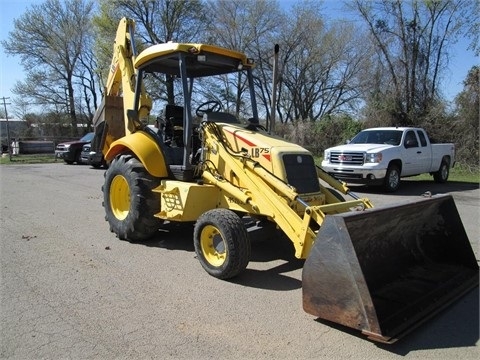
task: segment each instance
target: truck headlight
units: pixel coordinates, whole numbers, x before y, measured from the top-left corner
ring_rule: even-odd
[[[324,160],[326,161],[330,161],[330,152],[328,151],[324,151]]]
[[[368,163],[380,163],[382,159],[382,153],[380,152],[378,153],[372,153],[366,154],[366,158],[365,162]]]

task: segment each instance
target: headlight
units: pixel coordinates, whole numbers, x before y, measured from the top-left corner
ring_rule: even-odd
[[[372,153],[366,154],[366,158],[365,162],[368,163],[380,163],[382,159],[382,153],[380,152],[378,153]]]
[[[330,161],[330,152],[328,151],[324,151],[324,160],[326,161]]]
[[[64,145],[65,149],[69,149],[71,145],[72,144],[66,144]]]

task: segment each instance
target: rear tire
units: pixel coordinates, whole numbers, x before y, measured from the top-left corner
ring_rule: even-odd
[[[384,189],[388,192],[394,192],[399,189],[400,183],[400,171],[397,165],[390,165],[388,168],[384,181]]]
[[[449,175],[449,171],[450,167],[449,166],[449,162],[445,160],[442,160],[439,170],[433,174],[434,181],[437,183],[443,183],[447,182]]]
[[[220,279],[229,279],[241,273],[247,266],[250,259],[251,251],[251,246],[246,229],[240,217],[233,212],[227,209],[213,209],[200,216],[195,225],[194,232],[194,243],[196,255],[202,266],[210,275]]]
[[[153,216],[160,211],[160,198],[151,190],[159,185],[159,180],[150,175],[145,169],[143,165],[132,154],[125,154],[119,156],[112,161],[111,165],[105,173],[105,182],[102,188],[104,199],[103,204],[106,215],[105,219],[109,222],[110,230],[116,234],[119,239],[133,241],[145,240],[152,236],[160,227],[163,221]]]

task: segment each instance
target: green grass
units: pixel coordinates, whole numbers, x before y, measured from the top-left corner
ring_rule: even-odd
[[[3,154],[0,158],[0,165],[9,164],[25,164],[48,163],[54,163],[56,159],[55,158],[54,154],[32,154],[12,155],[11,160],[8,154]]]
[[[475,170],[468,169],[467,167],[456,164],[454,168],[450,169],[450,173],[449,176],[448,181],[462,182],[469,183],[480,183],[480,171],[478,168]],[[409,178],[410,180],[419,181],[432,180],[432,176],[428,174],[422,174],[417,176]]]

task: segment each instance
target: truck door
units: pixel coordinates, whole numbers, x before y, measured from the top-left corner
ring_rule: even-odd
[[[424,160],[424,150],[423,152],[416,134],[414,130],[408,130],[405,135],[404,141],[403,145],[405,150],[405,160],[402,171],[402,175],[411,175],[420,174],[424,166],[423,164]]]
[[[418,137],[420,141],[420,152],[417,159],[419,164],[419,169],[421,173],[430,172],[432,163],[432,151],[431,146],[428,142],[424,133],[423,130],[416,130]]]

